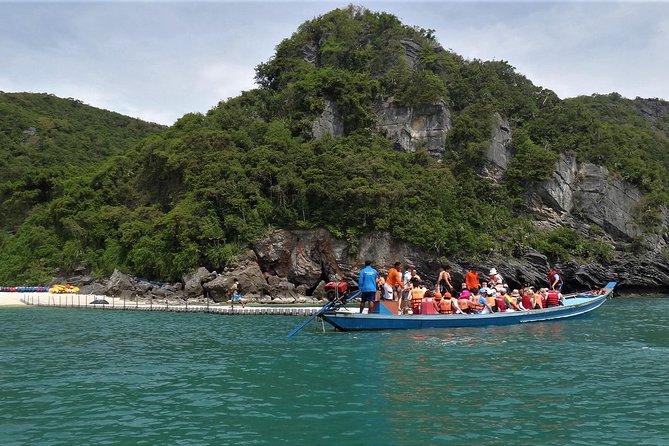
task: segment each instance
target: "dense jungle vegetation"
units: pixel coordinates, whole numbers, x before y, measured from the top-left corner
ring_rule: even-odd
[[[599,164],[640,188],[646,195],[638,213],[649,231],[657,224],[657,208],[668,203],[669,118],[643,119],[637,103],[614,93],[561,100],[553,91],[536,86],[504,61],[469,60],[441,48],[430,30],[408,27],[391,15],[348,6],[309,21],[277,46],[275,56],[256,68],[258,88],[217,105],[206,114],[187,114],[167,129],[46,95],[0,95],[0,146],[4,176],[1,182],[0,283],[36,283],[83,268],[105,276],[117,268],[134,275],[171,281],[200,264],[217,270],[270,228],[325,228],[348,240],[354,252],[356,237],[365,231],[380,230],[434,252],[436,257],[478,260],[491,255],[519,255],[532,246],[556,260],[608,261],[615,249],[604,240],[563,227],[549,232],[536,231],[522,202],[526,189],[534,183],[548,178],[561,152]],[[410,107],[443,99],[453,116],[442,161],[420,149],[413,153],[400,152],[375,129],[375,107],[381,100]],[[497,112],[512,124],[514,157],[504,180],[500,184],[479,176],[491,138],[491,122]],[[344,118],[344,136],[312,139],[312,122],[322,113],[327,99],[334,102]],[[416,66],[408,65],[403,40],[410,40],[419,46]]]

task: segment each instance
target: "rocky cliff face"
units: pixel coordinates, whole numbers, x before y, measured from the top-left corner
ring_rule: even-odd
[[[450,112],[443,101],[412,107],[399,106],[389,101],[383,101],[377,104],[376,113],[376,129],[393,142],[397,149],[408,152],[414,152],[420,147],[424,147],[430,155],[438,159],[443,157],[446,134],[451,127]],[[319,139],[328,134],[334,136],[341,136],[345,134],[344,120],[334,101],[326,100],[323,112],[312,124],[312,135],[313,139]]]
[[[314,139],[321,139],[327,134],[334,136],[340,136],[344,135],[344,121],[343,117],[339,111],[335,102],[330,100],[326,100],[323,112],[321,114],[314,122],[312,126],[312,135]]]
[[[662,119],[669,114],[669,102],[655,98],[640,98],[638,97],[633,101],[638,110],[640,115],[645,119],[654,122]]]
[[[638,189],[612,176],[605,167],[584,163],[579,164],[573,156],[562,155],[557,163],[552,179],[539,185],[530,197],[530,207],[540,220],[554,226],[560,225],[575,226],[575,222],[579,220],[596,225],[616,239],[629,240],[642,236],[642,232],[633,220],[633,210],[643,195]]]
[[[439,160],[443,157],[446,134],[451,127],[450,112],[443,101],[439,101],[433,104],[426,104],[414,107],[405,107],[396,105],[390,102],[382,102],[378,104],[376,112],[377,120],[377,129],[388,137],[398,149],[408,152],[415,152],[417,148],[422,146],[433,156]]]
[[[512,157],[512,152],[510,147],[512,142],[512,131],[509,123],[496,112],[493,116],[493,124],[491,130],[490,148],[486,154],[488,163],[483,169],[483,175],[487,176],[497,181],[501,180]]]

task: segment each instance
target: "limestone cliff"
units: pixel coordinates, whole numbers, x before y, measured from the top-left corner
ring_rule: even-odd
[[[396,148],[408,152],[415,152],[418,147],[424,147],[428,153],[436,158],[441,159],[443,155],[446,135],[451,126],[450,119],[450,113],[444,101],[412,107],[399,106],[389,102],[385,101],[378,104],[376,112],[377,120],[376,128],[392,141]]]

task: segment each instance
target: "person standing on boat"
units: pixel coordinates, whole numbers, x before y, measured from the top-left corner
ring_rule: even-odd
[[[386,282],[393,290],[394,296],[394,300],[400,300],[403,288],[403,283],[400,271],[401,265],[400,261],[394,263],[393,267],[389,269],[388,274],[386,278]]]
[[[368,307],[371,312],[372,303],[376,300],[378,273],[372,266],[372,260],[365,260],[365,267],[360,271],[358,284],[361,294],[360,313],[362,313],[366,303],[369,302]]]
[[[407,268],[402,277],[403,284],[403,288],[401,292],[401,302],[407,302],[412,288],[412,278],[415,273],[415,269],[411,266],[407,266]]]
[[[437,283],[439,288],[440,293],[443,295],[447,292],[453,292],[454,289],[451,283],[451,275],[450,273],[451,267],[447,265],[442,265],[437,279]]]
[[[549,284],[550,289],[560,292],[563,285],[563,279],[555,268],[551,268],[548,274],[548,278]]]
[[[465,281],[466,285],[470,292],[475,294],[479,292],[480,287],[479,276],[474,267],[471,266],[465,276]]]
[[[407,266],[406,270],[403,275],[402,278],[403,282],[404,290],[407,290],[409,286],[411,279],[415,273],[415,269],[411,266]]]

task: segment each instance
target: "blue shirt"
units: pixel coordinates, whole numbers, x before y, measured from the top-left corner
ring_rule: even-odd
[[[359,289],[363,292],[375,292],[377,289],[377,285],[378,273],[371,265],[365,267],[360,271],[359,278]]]

